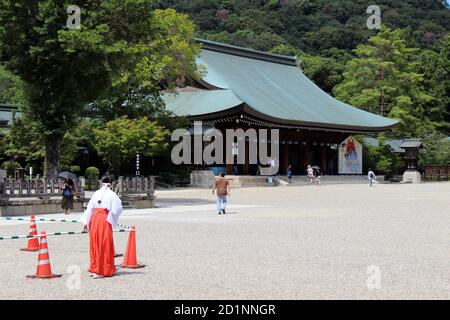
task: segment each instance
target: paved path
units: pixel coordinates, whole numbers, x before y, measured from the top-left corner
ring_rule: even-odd
[[[321,187],[303,186],[284,188],[242,188],[233,190],[227,216],[215,215],[215,205],[208,189],[185,189],[158,191],[158,209],[126,210],[120,223],[137,225],[138,259],[148,265],[145,269],[120,271],[116,278],[91,280],[86,272],[88,261],[88,237],[84,235],[49,237],[49,249],[53,272],[65,274],[61,278],[50,280],[29,280],[24,277],[35,272],[37,254],[18,251],[25,245],[25,240],[0,240],[0,299],[342,299],[382,299],[450,298],[450,183],[430,183],[421,185],[379,184],[372,188],[364,185],[325,185]],[[0,221],[0,235],[27,234],[29,224],[15,221]],[[38,230],[55,231],[80,230],[81,226],[74,223],[38,223]],[[128,233],[117,233],[114,238],[118,253],[125,251]],[[376,270],[380,271],[380,289],[368,289],[367,280]],[[82,271],[78,290],[76,270]],[[45,217],[65,218],[64,214]],[[69,219],[79,216],[74,214]]]

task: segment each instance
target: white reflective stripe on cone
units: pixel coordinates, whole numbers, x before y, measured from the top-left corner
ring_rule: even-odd
[[[47,242],[46,238],[42,238],[44,239],[41,239],[41,243],[47,243]]]
[[[48,253],[48,249],[41,249],[39,252],[39,254],[43,254]]]
[[[49,264],[49,260],[40,260],[42,261],[38,261],[38,265],[44,265]]]

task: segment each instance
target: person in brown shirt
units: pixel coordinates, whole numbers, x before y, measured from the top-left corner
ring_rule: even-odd
[[[225,211],[227,203],[227,196],[230,196],[230,189],[229,182],[225,177],[225,173],[222,172],[219,178],[217,178],[213,187],[212,194],[214,195],[215,191],[217,191],[216,201],[217,205],[217,211],[220,216],[221,213],[225,214],[226,212]]]

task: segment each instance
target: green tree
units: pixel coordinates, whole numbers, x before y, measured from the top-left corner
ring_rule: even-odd
[[[4,67],[0,66],[0,103],[4,103],[18,105],[24,105],[26,100],[24,93],[24,86],[22,82],[19,77],[4,69]]]
[[[11,159],[17,159],[29,166],[33,166],[35,174],[43,168],[43,164],[45,156],[44,138],[37,123],[33,121],[26,115],[22,115],[22,116],[15,118],[11,127],[5,138],[6,145],[4,151],[5,155]],[[70,166],[76,155],[77,150],[77,146],[83,140],[80,136],[80,134],[74,135],[70,132],[66,132],[63,138],[61,149],[61,165]]]
[[[424,87],[435,98],[426,105],[424,109],[428,118],[435,123],[436,127],[441,131],[450,134],[450,36],[448,36],[440,42],[435,51],[431,50],[424,50],[417,56],[417,60],[419,68],[419,72],[423,74],[424,82]]]
[[[19,77],[25,83],[28,101],[27,106],[24,111],[38,126],[43,137],[45,148],[45,174],[50,177],[55,177],[59,171],[61,159],[61,148],[65,132],[75,124],[85,105],[95,100],[114,83],[127,83],[127,78],[135,71],[137,66],[142,67],[140,76],[150,70],[154,71],[145,78],[153,84],[168,75],[171,80],[176,76],[171,73],[173,65],[177,65],[176,61],[183,61],[182,66],[190,65],[189,60],[194,54],[181,55],[191,49],[186,47],[184,40],[181,44],[170,42],[181,38],[185,35],[167,37],[165,19],[154,18],[165,13],[151,11],[152,0],[132,0],[80,1],[82,26],[78,29],[66,29],[68,16],[65,12],[70,2],[62,0],[1,0],[0,5],[0,61],[4,62],[7,69]],[[162,63],[157,58],[161,55],[155,54],[162,48],[166,48],[174,55],[164,57]],[[184,50],[170,51],[173,47],[179,46]],[[156,79],[148,79],[155,75]]]
[[[87,107],[85,115],[109,121],[119,117],[126,116],[130,118],[136,118],[144,115],[154,117],[165,114],[164,105],[161,95],[161,90],[172,90],[178,85],[182,84],[187,76],[197,76],[201,74],[197,70],[195,59],[199,52],[200,46],[194,42],[194,24],[189,20],[187,15],[179,14],[173,9],[155,10],[150,20],[149,32],[150,36],[137,47],[130,48],[132,55],[127,56],[127,67],[120,69],[118,73],[113,79],[112,85],[97,99]]]
[[[21,116],[14,119],[13,123],[7,135],[6,136],[7,146],[4,153],[11,159],[16,159],[34,168],[34,172],[37,173],[42,168],[42,164],[45,154],[45,149],[43,145],[43,138],[36,123],[31,120],[26,116]]]
[[[21,164],[18,162],[11,160],[7,161],[6,161],[1,164],[1,168],[6,171],[7,171],[7,176],[10,177],[14,177],[15,170],[21,168],[22,168]]]
[[[297,56],[305,75],[324,91],[331,94],[334,87],[340,83],[343,79],[342,74],[344,70],[344,64],[338,61],[333,57],[325,57],[314,55],[310,55],[289,45],[282,44],[272,49],[271,52],[281,54],[293,56]]]
[[[364,142],[364,138],[362,136],[358,136],[357,139],[362,142],[364,149],[363,157],[364,157],[363,161],[365,169],[371,168],[380,174],[384,174],[388,176],[401,172],[405,168],[405,164],[402,158],[394,153],[393,149],[389,145],[385,143],[388,138],[383,134],[379,134],[377,137],[378,142],[378,146],[371,146]]]
[[[359,45],[355,50],[356,57],[348,62],[346,71],[344,73],[344,81],[334,88],[335,97],[350,104],[372,112],[398,119],[401,121],[394,134],[405,136],[417,136],[426,128],[430,128],[430,121],[426,118],[425,105],[434,99],[423,87],[423,75],[417,72],[418,65],[414,58],[419,49],[407,47],[402,30],[392,30],[384,27],[377,35],[370,38],[368,45]]]
[[[84,146],[93,149],[95,144],[95,134],[94,129],[103,127],[103,119],[97,119],[87,118],[82,120],[74,127],[69,130],[71,135],[75,140],[78,146]]]
[[[425,147],[420,153],[418,162],[419,166],[423,168],[428,165],[450,165],[450,139],[445,135],[435,130],[432,130],[425,135],[422,139],[422,141]]]
[[[109,163],[111,171],[117,174],[120,172],[120,165],[124,162],[133,158],[137,152],[144,156],[154,156],[159,154],[165,150],[168,146],[167,138],[170,136],[170,132],[160,125],[155,121],[150,121],[146,116],[139,119],[130,119],[123,117],[107,122],[103,128],[94,129],[96,138],[95,143],[95,147],[98,153],[105,161]]]
[[[255,49],[260,45],[250,37],[238,37],[236,33],[242,30],[248,30],[257,35],[261,34],[263,30],[272,32],[284,39],[289,44],[310,54],[315,53],[321,53],[322,49],[335,47],[350,51],[358,44],[367,40],[374,33],[366,27],[367,14],[365,14],[367,7],[374,3],[368,0],[351,1],[347,0],[196,0],[157,0],[155,6],[165,8],[174,8],[179,11],[188,13],[196,23],[201,37],[218,37],[229,40],[231,44],[237,45],[234,40],[245,42],[244,46],[251,47]],[[380,0],[375,3],[381,7],[383,15],[383,24],[392,28],[410,28],[414,30],[414,37],[418,47],[425,48],[430,48],[449,32],[450,11],[443,1],[420,1],[414,0],[404,1]],[[227,18],[219,14],[220,19],[216,18],[221,9],[227,9]]]

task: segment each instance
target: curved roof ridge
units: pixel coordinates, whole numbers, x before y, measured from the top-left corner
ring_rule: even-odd
[[[270,53],[262,51],[254,50],[255,49],[241,47],[218,42],[197,38],[196,37],[196,41],[202,44],[202,49],[207,50],[230,54],[238,56],[251,58],[270,62],[284,64],[294,66],[298,66],[298,59],[294,56],[289,56],[278,54]]]

